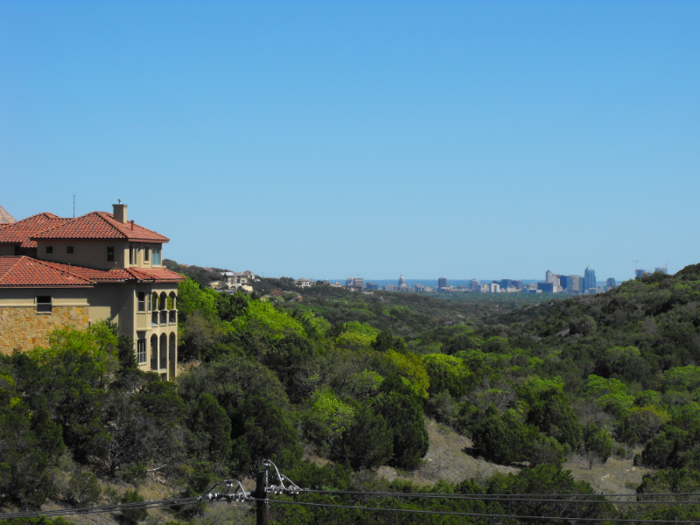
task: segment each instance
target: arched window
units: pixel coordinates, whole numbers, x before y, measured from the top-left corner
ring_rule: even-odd
[[[167,362],[168,342],[166,334],[161,334],[160,339],[160,358],[159,369],[167,369]]]
[[[158,370],[158,337],[155,333],[151,337],[151,360],[150,358],[151,364],[151,370]]]
[[[169,337],[169,369],[168,371],[170,380],[174,380],[176,375],[177,353],[176,347],[177,347],[176,335],[172,332]]]
[[[166,310],[167,308],[167,295],[163,291],[160,295],[159,306],[159,310]]]
[[[151,310],[158,310],[158,294],[154,291],[151,295]]]

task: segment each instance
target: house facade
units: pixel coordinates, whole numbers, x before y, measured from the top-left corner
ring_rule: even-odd
[[[117,323],[119,332],[132,338],[138,363],[141,368],[159,373],[164,380],[177,376],[177,285],[184,278],[162,266],[162,246],[169,238],[127,220],[127,204],[114,204],[113,213],[94,212],[72,219],[61,218],[49,213],[43,213],[12,223],[0,225],[0,353],[48,345],[48,333],[55,328],[71,325],[79,329],[85,329],[95,322],[107,319]]]

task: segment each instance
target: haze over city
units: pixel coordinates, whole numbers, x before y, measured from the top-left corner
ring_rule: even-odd
[[[109,208],[120,199],[129,206],[129,217],[170,237],[164,256],[184,263],[254,271],[259,274],[328,279],[359,275],[366,278],[531,279],[543,280],[546,269],[562,275],[580,274],[591,264],[600,280],[633,278],[635,266],[651,270],[667,264],[670,274],[700,260],[696,237],[700,123],[700,5],[696,2],[145,2],[24,2],[5,0],[0,7],[0,202],[17,220],[47,210],[68,217],[85,213]]]

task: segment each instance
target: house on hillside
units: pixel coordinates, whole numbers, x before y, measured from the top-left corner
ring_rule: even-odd
[[[29,218],[0,226],[0,353],[9,353],[16,349],[22,351],[48,343],[48,333],[53,329],[69,325],[85,330],[91,323],[107,319],[118,324],[119,332],[134,339],[136,356],[141,369],[158,372],[165,381],[177,375],[177,301],[178,283],[185,278],[162,266],[162,245],[170,241],[167,237],[127,220],[127,204],[113,205],[113,213],[94,212],[75,218],[61,218],[50,213],[40,213]]]
[[[314,285],[314,281],[312,279],[308,279],[300,278],[300,279],[294,282],[295,286],[302,288],[310,287]]]

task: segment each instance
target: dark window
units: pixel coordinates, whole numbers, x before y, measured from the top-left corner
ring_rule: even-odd
[[[49,254],[53,254],[53,245],[47,245],[45,248],[45,253],[51,255]]]
[[[67,245],[66,248],[66,254],[69,255],[73,255],[75,252],[75,247],[72,245]]]
[[[130,246],[129,249],[129,263],[130,265],[134,265],[135,263],[135,250],[133,246]]]
[[[52,313],[52,296],[37,296],[36,301],[37,309],[37,313]]]
[[[138,298],[138,311],[141,312],[145,312],[145,292],[138,292],[137,296]]]
[[[159,248],[154,248],[153,251],[153,259],[152,263],[157,266],[161,265],[161,249]]]
[[[115,260],[115,247],[113,246],[107,246],[107,261],[110,262],[114,262]]]
[[[150,258],[150,248],[148,247],[147,246],[144,250],[144,260],[145,262],[149,262]]]
[[[145,363],[147,359],[146,350],[146,340],[143,338],[139,338],[137,341],[137,359],[139,364]]]

